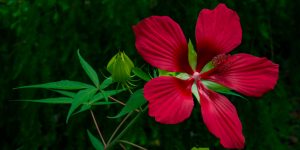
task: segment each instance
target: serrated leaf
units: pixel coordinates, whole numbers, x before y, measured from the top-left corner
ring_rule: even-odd
[[[145,73],[142,69],[136,67],[135,66],[132,70],[133,73],[140,78],[146,81],[148,81],[152,78],[148,75],[150,74]]]
[[[193,70],[197,69],[196,68],[197,62],[197,54],[194,49],[193,45],[190,39],[189,38],[188,47],[188,60],[190,65]]]
[[[91,99],[89,103],[92,104],[93,104],[98,101],[102,99],[105,99],[105,96],[107,99],[107,97],[115,95],[121,92],[127,90],[125,89],[119,89],[121,90],[117,90],[103,91],[98,93]]]
[[[60,90],[50,90],[58,93],[59,93],[65,96],[72,97],[73,98],[76,94],[76,93],[68,91]]]
[[[93,146],[96,150],[104,150],[104,146],[103,145],[98,138],[97,138],[88,130],[87,129],[87,133],[91,142]]]
[[[99,87],[99,79],[97,74],[95,70],[84,60],[80,54],[79,50],[78,49],[77,53],[81,64],[84,70],[95,85],[98,89]]]
[[[109,117],[112,118],[118,118],[122,116],[127,114],[127,113],[131,112],[140,107],[147,102],[145,98],[144,97],[143,93],[143,89],[138,89],[140,90],[135,91],[130,97],[126,104],[120,112],[120,113],[113,117]]]
[[[22,86],[15,89],[28,88],[41,88],[50,89],[67,90],[77,90],[89,88],[94,87],[91,85],[80,82],[67,80],[61,80],[63,81],[52,82],[40,84],[24,86]]]
[[[69,118],[76,109],[82,104],[89,101],[94,95],[97,91],[97,89],[95,88],[91,88],[83,90],[82,90],[78,92],[75,96],[68,113],[67,117],[66,122],[68,122]]]
[[[102,83],[101,82],[100,89],[104,89],[113,83],[112,77],[108,77],[110,78],[106,78]]]
[[[56,104],[69,104],[73,102],[73,99],[68,97],[58,97],[54,98],[47,98],[43,99],[27,100],[13,100],[15,101],[19,101],[32,102],[41,103]]]

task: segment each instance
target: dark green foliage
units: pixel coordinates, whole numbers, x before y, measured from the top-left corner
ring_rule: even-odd
[[[143,69],[147,73],[149,68],[135,50],[134,43],[134,37],[131,27],[142,19],[151,15],[168,15],[180,24],[187,38],[189,38],[195,43],[194,37],[196,20],[199,12],[202,8],[214,8],[219,2],[223,2],[239,13],[243,31],[243,42],[233,53],[243,52],[266,57],[280,64],[280,79],[275,89],[261,98],[250,98],[246,101],[238,97],[228,96],[237,108],[243,125],[243,129],[246,139],[246,150],[263,150],[270,149],[275,150],[300,149],[300,87],[300,69],[299,65],[300,45],[299,31],[300,21],[299,12],[300,2],[289,0],[187,0],[84,0],[80,1],[68,0],[51,0],[47,1],[37,0],[0,0],[0,86],[0,132],[3,140],[0,140],[0,149],[8,150],[13,149],[33,150],[38,149],[93,149],[86,132],[87,128],[95,135],[97,135],[88,112],[76,115],[70,119],[68,124],[65,123],[69,107],[65,105],[52,105],[22,102],[12,102],[8,100],[25,99],[39,99],[49,97],[58,97],[54,93],[36,89],[13,90],[13,88],[21,86],[62,80],[65,79],[92,83],[83,70],[78,60],[76,52],[79,48],[81,53],[98,74],[100,82],[106,79],[100,73],[110,76],[105,69],[109,59],[120,50],[125,51],[137,67],[144,65]],[[196,104],[192,116],[186,121],[177,125],[162,125],[156,122],[146,114],[137,123],[122,139],[134,142],[150,149],[190,149],[194,147],[209,147],[213,149],[222,149],[216,138],[209,133],[202,120],[199,106]],[[103,106],[95,107],[95,114],[107,139],[116,126],[115,120],[107,121],[107,116],[112,116],[118,113],[122,107],[117,105],[107,107]],[[124,102],[129,96],[129,92],[119,96]]]

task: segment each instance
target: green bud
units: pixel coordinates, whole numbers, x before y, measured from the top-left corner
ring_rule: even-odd
[[[111,60],[109,62],[107,66],[107,70],[112,74],[112,77],[113,81],[120,82],[127,82],[131,76],[130,74],[132,69],[134,66],[133,62],[131,60],[124,52],[119,52],[114,56],[113,56]]]

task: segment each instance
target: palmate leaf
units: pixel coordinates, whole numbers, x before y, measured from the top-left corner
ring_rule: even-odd
[[[150,75],[146,73],[142,70],[140,68],[134,67],[133,69],[132,67],[132,72],[137,76],[142,79],[146,81],[148,81],[152,78],[149,76]]]
[[[77,114],[85,111],[91,109],[92,106],[97,105],[107,105],[116,104],[116,102],[98,102],[94,103],[92,105],[90,104],[83,104],[80,108],[79,110],[72,114],[75,115]]]
[[[112,77],[108,77],[110,78],[106,78],[102,83],[101,82],[100,89],[104,89],[113,83]]]
[[[13,100],[15,101],[19,101],[32,102],[41,103],[56,104],[71,104],[73,100],[72,98],[66,97],[58,97],[54,98],[47,98],[43,99],[27,100]]]
[[[105,96],[107,99],[107,97],[115,95],[121,92],[127,90],[125,89],[122,89],[118,90],[114,90],[106,91],[102,91],[98,93],[95,95],[94,96],[89,102],[91,104],[93,104],[98,101],[102,99],[105,99]]]
[[[79,52],[79,51],[78,49],[77,53],[81,64],[84,70],[95,85],[98,89],[99,87],[99,79],[97,74],[95,70],[83,59]]]
[[[67,123],[69,119],[72,114],[80,105],[89,101],[94,95],[97,91],[97,89],[95,88],[87,88],[89,89],[82,90],[78,92],[75,96],[68,113],[66,121]]]
[[[98,138],[97,138],[88,130],[87,129],[87,133],[91,142],[93,146],[96,150],[104,150],[104,146],[103,145]]]
[[[67,91],[61,90],[50,90],[56,92],[65,96],[72,97],[72,98],[75,97],[76,93],[74,92]]]
[[[109,118],[118,118],[122,116],[127,114],[127,113],[131,112],[140,107],[147,102],[143,95],[143,89],[138,89],[140,90],[135,91],[130,97],[126,104],[120,112],[116,116],[112,117]]]
[[[49,89],[66,90],[77,90],[89,88],[94,87],[91,85],[76,81],[65,80],[61,80],[61,81],[45,83],[41,84],[31,85],[18,87],[15,89],[32,88],[42,88]]]

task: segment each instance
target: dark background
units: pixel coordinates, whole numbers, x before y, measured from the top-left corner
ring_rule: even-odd
[[[120,50],[124,50],[133,60],[137,66],[148,66],[137,53],[134,46],[134,38],[131,26],[146,17],[153,15],[168,15],[180,24],[187,38],[195,40],[194,36],[196,20],[199,12],[202,8],[214,8],[218,3],[222,2],[239,13],[243,32],[242,44],[233,53],[243,52],[258,56],[269,58],[280,65],[280,77],[276,88],[262,97],[257,99],[248,97],[248,101],[235,97],[229,97],[236,107],[243,125],[243,131],[246,138],[246,150],[277,150],[300,149],[300,96],[299,92],[300,74],[299,60],[300,42],[299,1],[285,0],[228,0],[224,1],[212,0],[79,0],[45,0],[0,0],[0,137],[0,149],[8,150],[15,149],[21,150],[50,149],[93,149],[86,135],[86,128],[96,134],[89,113],[82,113],[71,118],[70,122],[66,125],[65,120],[69,105],[53,105],[8,101],[19,99],[35,99],[56,96],[52,93],[41,90],[13,90],[14,87],[31,84],[55,81],[65,79],[81,81],[91,83],[80,66],[76,53],[79,48],[83,57],[96,69],[101,79],[109,75],[105,69],[106,65],[110,58]],[[199,108],[197,104],[192,115],[187,121],[177,125],[161,125],[146,115],[139,121],[133,130],[123,138],[141,145],[150,149],[190,149],[194,147],[209,147],[213,149],[222,149],[216,138],[209,133],[202,120]],[[94,108],[95,114],[107,139],[120,120],[110,120],[105,117],[117,113],[121,107],[99,107]],[[125,101],[129,94],[125,92],[118,97]]]

